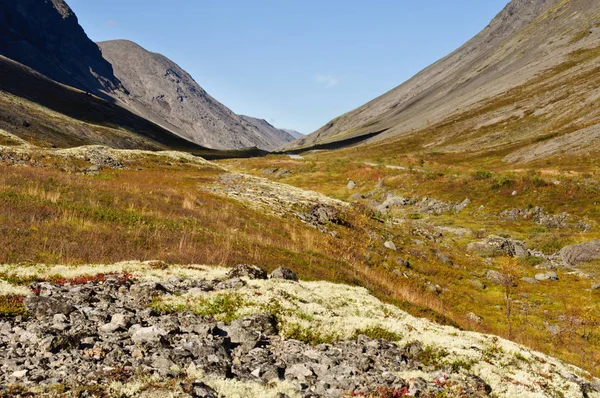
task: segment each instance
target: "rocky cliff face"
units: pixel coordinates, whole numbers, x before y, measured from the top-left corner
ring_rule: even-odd
[[[172,61],[162,55],[150,52],[130,41],[119,40],[99,43],[104,56],[113,66],[116,74],[131,95],[119,97],[127,107],[139,114],[191,141],[204,146],[217,149],[236,149],[250,147],[256,147],[266,150],[273,149],[292,140],[287,135],[283,135],[261,128],[237,115],[212,97],[185,71]]]
[[[32,68],[52,79],[67,85],[91,92],[111,91],[120,88],[120,84],[113,74],[112,66],[104,59],[97,45],[88,38],[71,9],[63,0],[0,0],[0,54]]]
[[[556,111],[545,115],[548,123],[532,129],[533,123],[540,121],[525,117],[552,103],[549,99],[571,94],[582,94],[582,104],[595,94],[584,87],[573,87],[577,82],[569,83],[572,89],[568,90],[559,83],[581,71],[583,62],[596,57],[595,53],[578,53],[578,51],[593,51],[600,41],[600,31],[594,23],[600,10],[599,3],[588,0],[514,0],[480,33],[456,51],[427,68],[405,83],[359,108],[337,118],[309,136],[294,143],[297,148],[361,137],[368,138],[377,133],[381,133],[369,141],[406,137],[424,137],[426,129],[445,123],[436,133],[420,139],[423,147],[445,149],[452,143],[452,150],[471,150],[480,146],[489,148],[491,143],[498,143],[489,133],[507,134],[504,121],[517,117],[512,142],[531,138],[532,130],[539,132],[552,130],[559,135],[564,133],[566,124],[557,124],[568,110],[567,104],[555,104]],[[472,134],[487,137],[479,141],[473,140],[459,148],[455,143]],[[522,94],[509,98],[503,98],[513,90],[521,90]],[[562,70],[556,69],[559,65],[569,72],[553,81]],[[587,127],[592,117],[586,118],[581,127]],[[577,62],[569,64],[570,57],[577,57]],[[589,62],[588,72],[592,70],[593,62]],[[458,126],[453,133],[448,126]],[[549,71],[556,74],[543,74]],[[571,100],[570,104],[580,102]]]

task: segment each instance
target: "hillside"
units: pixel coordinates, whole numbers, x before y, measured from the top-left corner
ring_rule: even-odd
[[[534,159],[557,155],[556,147],[577,152],[590,147],[597,137],[594,126],[599,120],[597,107],[588,105],[596,98],[597,89],[588,83],[597,78],[598,47],[600,43],[600,29],[596,23],[600,10],[598,2],[587,0],[559,0],[537,1],[514,0],[479,34],[459,49],[421,72],[407,82],[363,106],[335,119],[311,135],[292,144],[296,148],[335,142],[361,137],[390,151],[414,153],[421,152],[457,152],[481,153],[492,150],[503,151],[509,161],[521,159],[531,161],[533,157],[516,151],[523,150],[529,154],[535,152]],[[543,140],[546,150],[539,149],[538,142]]]
[[[99,43],[103,55],[113,66],[116,74],[130,95],[122,96],[118,92],[116,96],[128,108],[138,114],[191,141],[203,146],[218,149],[237,149],[255,147],[265,150],[273,149],[293,140],[291,136],[275,129],[265,128],[262,123],[256,119],[249,120],[237,115],[212,97],[194,81],[190,75],[169,59],[159,54],[149,52],[133,42],[122,40]]]
[[[70,7],[62,0],[43,1],[37,0],[1,0],[0,5],[0,54],[27,66],[58,82],[86,91],[98,94],[103,91],[112,91],[121,88],[120,83],[115,77],[111,66],[103,57],[97,45],[88,38]]]

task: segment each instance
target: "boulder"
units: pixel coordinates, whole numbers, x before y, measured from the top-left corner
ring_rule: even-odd
[[[466,314],[467,321],[468,320],[475,323],[481,323],[483,320],[483,318],[479,316],[472,312],[470,312]]]
[[[50,297],[32,296],[28,296],[24,302],[27,310],[36,317],[53,316],[56,314],[62,314],[67,316],[76,309],[64,300],[60,300]]]
[[[237,345],[241,345],[248,350],[257,346],[259,342],[267,336],[271,336],[277,334],[277,322],[274,316],[269,313],[264,313],[262,314],[256,314],[233,321],[227,329],[227,334],[232,344]]]
[[[396,251],[397,249],[396,245],[391,241],[387,241],[384,243],[384,247],[391,250]]]
[[[267,279],[267,272],[259,267],[255,265],[239,264],[229,271],[227,275],[230,278],[235,278],[246,277],[250,279]]]
[[[138,300],[143,301],[148,301],[155,297],[163,295],[168,291],[163,285],[155,282],[144,282],[142,283],[133,284],[130,288],[129,292],[132,297]]]
[[[231,278],[233,279],[228,279],[224,281],[220,282],[215,286],[214,290],[232,290],[240,288],[246,285],[246,284],[242,279],[238,278]]]
[[[280,267],[279,267],[272,272],[270,276],[271,279],[281,279],[294,281],[298,281],[298,278],[296,274],[292,271],[286,268]]]
[[[141,344],[147,344],[160,343],[167,334],[168,333],[164,330],[155,326],[143,327],[139,325],[133,325],[129,331],[131,338],[134,343]]]
[[[523,242],[516,240],[494,236],[479,242],[472,242],[467,246],[467,250],[470,251],[476,252],[483,255],[492,256],[500,253],[512,257],[518,257],[520,258],[529,257],[529,252]]]
[[[554,272],[549,272],[545,273],[539,273],[535,275],[535,279],[538,281],[545,281],[549,280],[551,281],[555,281],[559,280],[558,275]]]
[[[568,266],[575,266],[583,262],[600,260],[600,240],[593,241],[567,246],[560,250],[559,254],[564,264]]]

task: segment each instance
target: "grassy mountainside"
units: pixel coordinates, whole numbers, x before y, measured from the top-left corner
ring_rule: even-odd
[[[228,167],[258,176],[266,176],[278,182],[316,191],[352,204],[352,208],[367,220],[353,244],[359,252],[356,262],[389,280],[380,279],[376,292],[441,312],[461,327],[497,334],[560,357],[596,372],[598,365],[600,295],[597,290],[600,273],[597,261],[582,263],[577,267],[565,266],[556,255],[565,246],[581,242],[589,242],[600,238],[597,194],[600,189],[598,168],[582,162],[574,168],[558,163],[541,168],[515,166],[480,157],[459,161],[459,157],[433,153],[421,156],[410,154],[380,152],[373,146],[302,154],[302,158],[271,155],[261,159],[231,160],[224,162]],[[520,241],[528,252],[520,257],[510,257],[510,250],[501,246],[476,246],[481,242],[494,241]],[[490,271],[510,274],[512,282],[507,292]],[[558,280],[532,281],[536,275],[556,271]],[[395,250],[385,247],[387,241],[394,243]],[[508,304],[511,308],[510,323],[507,317]],[[460,207],[467,197],[470,201],[464,208]]]
[[[368,141],[387,148],[381,150],[390,152],[438,152],[467,153],[503,152],[512,161],[541,159],[557,155],[557,150],[548,148],[554,146],[576,153],[596,142],[597,132],[587,130],[598,123],[597,108],[593,104],[597,95],[596,80],[600,40],[600,29],[597,24],[600,9],[597,2],[585,0],[564,1],[555,0],[542,2],[513,1],[476,37],[452,54],[420,73],[404,84],[358,109],[338,118],[305,139],[294,143],[296,147],[307,147],[382,132]],[[528,146],[525,152],[537,152],[533,157],[519,150]],[[534,144],[547,140],[544,148]]]

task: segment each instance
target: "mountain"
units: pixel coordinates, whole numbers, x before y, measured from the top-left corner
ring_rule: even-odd
[[[112,67],[103,57],[98,46],[88,38],[70,7],[62,0],[0,0],[0,54],[31,68],[58,82],[86,91],[97,93],[119,89],[121,85],[114,75]]]
[[[150,52],[133,42],[124,40],[118,40],[98,43],[105,58],[112,64],[116,74],[130,95],[116,94],[124,105],[136,113],[191,141],[203,146],[218,149],[236,149],[250,147],[256,147],[266,150],[274,149],[293,139],[289,135],[276,132],[264,127],[262,121],[252,122],[236,114],[212,97],[185,71],[172,61],[162,55]]]
[[[258,129],[265,138],[269,140],[269,142],[279,142],[280,146],[286,143],[292,142],[297,138],[288,131],[294,131],[292,130],[278,129],[265,120],[244,115],[240,115],[240,118],[252,126]]]
[[[296,139],[298,139],[304,137],[305,135],[295,130],[289,129],[283,129],[281,130],[287,133]]]
[[[291,144],[296,148],[343,144],[358,141],[377,142],[394,147],[419,151],[458,152],[504,150],[508,162],[556,155],[567,147],[576,152],[589,150],[591,141],[598,139],[599,108],[592,105],[599,89],[590,83],[600,77],[597,66],[600,53],[600,28],[597,22],[600,11],[600,3],[592,0],[512,0],[483,31],[457,50],[424,70],[400,86],[354,110],[333,120],[312,134]]]

